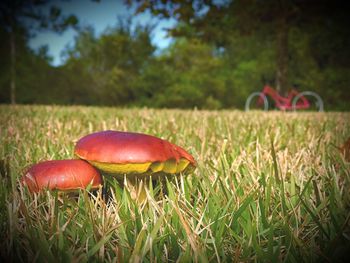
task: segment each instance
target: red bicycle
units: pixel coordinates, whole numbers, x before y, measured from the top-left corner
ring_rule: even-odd
[[[278,92],[269,85],[265,85],[262,92],[254,92],[247,98],[245,106],[245,110],[248,111],[252,109],[261,109],[267,111],[269,107],[269,102],[267,96],[273,100],[276,108],[284,111],[287,110],[294,110],[292,111],[301,110],[310,110],[322,112],[324,108],[322,99],[317,93],[310,91],[298,92],[297,90],[293,89],[289,91],[286,97],[281,96]]]

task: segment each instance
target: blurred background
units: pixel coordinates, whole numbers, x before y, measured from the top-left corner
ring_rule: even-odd
[[[229,108],[243,109],[245,101],[250,93],[261,90],[267,82],[283,95],[293,86],[300,91],[309,90],[317,92],[323,99],[327,110],[350,110],[350,16],[347,1],[333,0],[207,0],[166,1],[162,0],[133,0],[125,1],[113,0],[89,1],[1,0],[0,8],[0,103],[84,105],[96,105],[126,107],[184,108],[214,109]]]

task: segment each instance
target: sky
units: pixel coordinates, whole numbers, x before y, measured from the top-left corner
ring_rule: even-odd
[[[79,20],[79,26],[85,26],[90,25],[94,27],[97,36],[101,34],[106,28],[116,25],[118,16],[126,16],[129,14],[133,14],[133,9],[129,9],[123,2],[122,0],[102,0],[98,3],[90,0],[81,0],[61,1],[51,1],[49,5],[54,5],[61,8],[62,14],[67,15],[72,14],[76,15]],[[35,36],[29,41],[29,45],[32,49],[36,50],[42,46],[47,45],[49,49],[49,55],[53,57],[52,65],[57,66],[62,65],[64,62],[62,55],[62,51],[69,45],[74,45],[74,38],[78,33],[72,29],[67,29],[64,33],[60,34],[49,31],[36,32]],[[171,38],[167,37],[165,28],[169,28],[175,25],[175,21],[156,18],[152,17],[149,13],[144,13],[133,17],[133,23],[157,23],[157,25],[153,32],[152,39],[153,44],[160,50],[168,46],[171,42]]]

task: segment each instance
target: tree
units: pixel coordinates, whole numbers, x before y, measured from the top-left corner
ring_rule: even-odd
[[[0,2],[0,25],[9,35],[10,57],[11,81],[10,90],[10,100],[12,104],[16,104],[16,49],[17,37],[20,37],[21,31],[27,32],[36,29],[50,29],[60,33],[69,26],[77,24],[78,20],[74,15],[67,16],[63,16],[60,9],[54,6],[51,6],[50,11],[48,15],[43,15],[41,7],[49,4],[50,0],[38,0],[34,1],[18,0],[15,1],[11,0],[4,0]]]
[[[137,90],[142,99],[137,103],[140,105],[146,105],[151,107],[174,108],[207,108],[216,109],[224,106],[221,102],[225,96],[226,87],[225,81],[222,77],[222,60],[218,57],[214,56],[212,52],[212,47],[204,43],[197,39],[177,39],[165,52],[151,61],[145,69],[137,83],[138,87]]]
[[[93,90],[93,94],[98,94],[95,100],[102,104],[113,105],[124,105],[134,103],[139,99],[140,95],[137,89],[140,78],[151,59],[152,59],[155,48],[151,42],[151,36],[152,26],[145,26],[137,25],[132,30],[132,24],[130,19],[120,19],[116,27],[110,28],[106,30],[98,37],[96,37],[91,27],[81,30],[75,40],[75,45],[67,51],[67,65],[80,65],[81,69],[81,73],[78,78],[85,79],[87,76],[92,79],[88,94]],[[77,69],[77,67],[70,67],[69,69],[73,68]],[[88,87],[81,87],[85,89]]]
[[[318,26],[321,20],[327,19],[333,23],[341,16],[347,15],[345,6],[347,5],[344,1],[310,0],[269,0],[265,1],[253,0],[234,0],[223,2],[208,0],[197,0],[181,1],[173,0],[169,1],[157,0],[152,1],[142,0],[137,0],[133,1],[128,1],[129,5],[135,4],[137,8],[137,12],[144,12],[147,10],[158,16],[165,18],[172,17],[178,20],[179,24],[173,29],[169,31],[171,35],[176,37],[180,36],[200,38],[207,43],[212,43],[218,48],[227,48],[230,44],[230,36],[238,32],[243,36],[255,34],[260,34],[270,35],[272,40],[275,44],[275,82],[277,90],[283,93],[288,89],[289,85],[288,77],[289,73],[288,69],[290,62],[290,41],[289,37],[291,28],[296,27],[313,27],[322,30]]]

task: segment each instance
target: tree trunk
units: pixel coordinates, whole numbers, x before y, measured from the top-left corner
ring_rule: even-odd
[[[15,36],[14,27],[11,28],[10,37],[10,42],[11,50],[10,55],[11,71],[11,75],[10,94],[10,98],[11,104],[16,104],[16,47]]]
[[[278,22],[277,29],[278,30],[277,35],[277,59],[276,84],[276,89],[279,93],[284,94],[288,89],[288,26],[285,15],[284,17],[283,15],[279,20]]]

